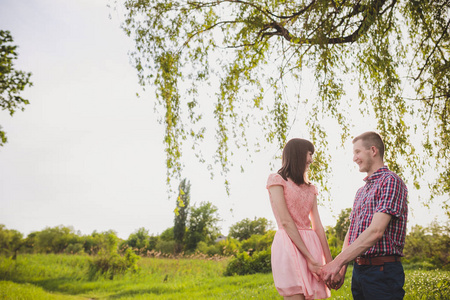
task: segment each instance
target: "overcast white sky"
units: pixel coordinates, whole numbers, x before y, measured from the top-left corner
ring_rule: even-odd
[[[133,48],[133,42],[120,30],[118,16],[107,6],[108,0],[0,0],[0,29],[10,30],[20,53],[15,67],[32,73],[33,86],[21,94],[31,102],[24,112],[18,112],[12,117],[5,111],[0,111],[0,124],[7,133],[9,142],[0,151],[0,223],[25,234],[57,225],[71,226],[85,234],[114,229],[122,239],[143,226],[155,235],[173,225],[175,200],[167,197],[165,160],[163,140],[164,129],[157,121],[158,117],[153,111],[153,94],[148,92],[138,99],[135,92],[140,92],[135,71],[129,64],[128,51]],[[234,170],[230,175],[231,195],[227,196],[220,175],[211,180],[205,166],[192,159],[187,160],[184,174],[191,182],[191,204],[209,201],[219,208],[222,230],[226,235],[229,226],[245,218],[263,217],[274,221],[265,186],[267,177],[271,170],[269,164],[276,151],[275,147],[254,155],[254,164],[247,164],[245,174]],[[364,177],[352,163],[351,146],[345,151],[338,151],[333,156],[334,173],[332,191],[333,203],[320,208],[323,225],[334,225],[336,215],[344,208],[351,207],[356,189],[361,185]],[[409,225],[417,224],[428,225],[436,216],[440,221],[445,219],[436,204],[430,212],[417,203],[417,194],[412,192],[410,198],[411,208]],[[371,129],[366,122],[358,128],[360,132]],[[301,137],[301,133],[292,131],[290,137]]]

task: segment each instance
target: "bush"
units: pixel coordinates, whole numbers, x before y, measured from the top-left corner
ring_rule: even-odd
[[[438,269],[438,267],[432,263],[428,261],[424,260],[425,261],[417,261],[409,262],[406,260],[404,260],[403,265],[404,269],[407,270],[434,270]]]
[[[228,264],[226,269],[224,273],[225,276],[240,275],[252,274],[259,273],[267,273],[271,272],[271,254],[270,250],[256,252],[251,256],[246,252],[242,252],[237,254]]]
[[[176,242],[173,240],[169,241],[159,240],[156,245],[155,250],[165,254],[174,254],[175,252],[175,246]]]
[[[270,249],[275,235],[276,231],[271,230],[266,233],[267,234],[261,235],[253,235],[248,239],[244,241],[241,242],[241,248],[240,246],[241,251],[262,251]]]
[[[213,245],[208,245],[206,242],[202,241],[198,243],[196,251],[205,254],[209,256],[219,255],[220,253],[220,248],[217,244]]]
[[[64,253],[67,254],[80,254],[84,253],[84,244],[80,243],[73,243],[75,244],[70,244],[65,248]]]
[[[134,271],[134,272],[138,270],[137,262],[140,258],[129,247],[125,252],[125,256],[121,256],[117,253],[113,252],[107,253],[101,252],[91,261],[89,269],[89,277],[91,280],[95,278],[99,275],[104,276],[107,278],[112,279],[117,275],[121,275],[129,271]]]
[[[265,250],[267,251],[262,251],[254,253],[251,257],[252,257],[252,264],[251,264],[256,273],[269,273],[272,271],[271,266],[271,251],[269,250]]]
[[[232,256],[236,255],[239,251],[240,246],[240,242],[236,239],[232,238],[228,238],[226,239],[218,242],[216,245],[219,251],[219,254],[223,256]]]

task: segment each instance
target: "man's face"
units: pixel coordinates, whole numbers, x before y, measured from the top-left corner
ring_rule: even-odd
[[[363,144],[363,140],[357,140],[353,145],[353,160],[359,167],[359,171],[362,172],[369,172],[372,166],[373,162],[373,155],[372,157],[373,152],[370,147],[368,150]]]

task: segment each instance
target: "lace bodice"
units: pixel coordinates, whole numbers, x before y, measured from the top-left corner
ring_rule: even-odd
[[[318,193],[317,188],[311,184],[306,184],[298,185],[289,179],[286,181],[277,173],[269,175],[267,183],[267,190],[270,186],[279,185],[283,186],[285,199],[288,210],[292,217],[298,229],[309,229],[311,225],[309,216],[314,202],[315,197]],[[278,227],[278,228],[282,228],[282,226],[279,217],[274,209],[272,197],[269,192],[272,209],[274,213]]]

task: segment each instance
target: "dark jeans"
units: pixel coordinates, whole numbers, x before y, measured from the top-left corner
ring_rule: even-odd
[[[380,266],[362,265],[354,264],[351,287],[353,299],[358,300],[386,300],[403,299],[405,292],[403,288],[405,280],[405,274],[401,262],[390,262]]]

